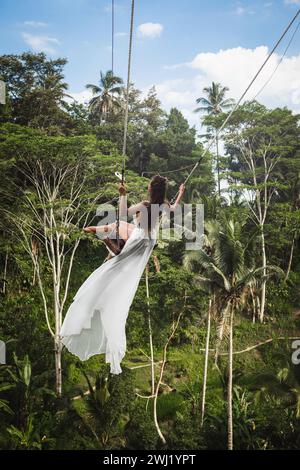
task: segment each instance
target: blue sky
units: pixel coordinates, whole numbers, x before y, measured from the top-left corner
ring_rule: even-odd
[[[238,94],[247,83],[292,16],[300,6],[300,0],[250,1],[212,0],[208,1],[190,0],[136,0],[135,30],[132,78],[138,88],[144,90],[155,84],[165,108],[177,105],[194,124],[195,120],[192,113],[195,98],[200,95],[202,88],[212,80],[218,80],[230,87],[232,96],[237,98]],[[86,98],[85,84],[97,82],[100,69],[104,71],[111,67],[111,0],[0,0],[0,54],[20,53],[26,50],[44,50],[52,57],[67,57],[68,64],[65,70],[66,80],[70,85],[70,91],[78,98]],[[261,97],[268,106],[287,105],[300,110],[299,82],[297,78],[300,71],[300,32],[296,36],[278,75]],[[126,72],[130,7],[130,0],[116,0],[115,72],[124,77]],[[269,76],[279,59],[286,43],[281,46],[265,77]]]

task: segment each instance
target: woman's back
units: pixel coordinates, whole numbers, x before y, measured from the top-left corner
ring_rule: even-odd
[[[164,210],[170,207],[169,201],[164,201],[164,203],[160,205],[158,204],[152,204],[147,200],[143,200],[138,205],[134,206],[136,209],[134,220],[135,225],[139,226],[148,232],[155,228],[157,226],[158,220]]]

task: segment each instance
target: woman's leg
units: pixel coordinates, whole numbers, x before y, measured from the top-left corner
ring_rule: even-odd
[[[133,230],[134,230],[135,226],[134,224],[131,224],[124,221],[120,221],[119,226],[119,236],[126,242],[131,235]],[[91,226],[84,228],[84,231],[88,233],[109,233],[116,229],[116,222],[114,222],[114,223],[106,225],[100,226]]]
[[[109,232],[114,229],[113,228],[114,224],[107,224],[109,225],[97,226],[90,226],[83,228],[84,231],[88,233],[102,233]]]

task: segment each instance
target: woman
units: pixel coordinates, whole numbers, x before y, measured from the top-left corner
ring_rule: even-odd
[[[125,196],[127,191],[122,183],[119,188],[120,198],[120,218],[126,216],[133,217],[135,218],[134,223],[130,223],[120,220],[119,225],[119,237],[126,243],[132,234],[136,226],[144,228],[146,232],[152,228],[153,224],[153,219],[151,222],[151,216],[154,211],[150,211],[153,205],[166,206],[170,211],[174,211],[180,202],[184,193],[184,185],[181,184],[176,202],[172,205],[166,200],[167,180],[168,179],[156,174],[151,180],[148,186],[149,200],[143,201],[127,209],[127,204]],[[92,233],[107,233],[109,238],[116,238],[116,222],[101,226],[91,226],[84,228],[84,231]],[[154,215],[154,225],[155,223],[155,213]],[[160,216],[161,211],[159,211]]]
[[[125,327],[127,316],[141,277],[156,242],[157,220],[163,209],[163,205],[174,211],[182,198],[185,186],[181,185],[175,204],[171,205],[166,201],[167,179],[157,175],[151,179],[148,187],[149,199],[127,209],[125,186],[121,185],[119,189],[120,195],[120,217],[135,215],[135,224],[120,220],[119,235],[125,243],[121,253],[109,260],[93,272],[78,290],[64,320],[61,331],[62,342],[68,349],[82,360],[86,360],[93,355],[101,353],[106,353],[106,362],[110,364],[111,373],[118,374],[122,372],[120,365],[126,350],[126,342]],[[116,237],[116,222],[107,226],[94,226],[85,228],[85,232],[100,233],[108,232],[109,236]],[[157,205],[161,206],[157,213]]]

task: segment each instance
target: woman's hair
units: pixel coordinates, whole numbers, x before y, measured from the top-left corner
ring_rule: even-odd
[[[147,207],[148,215],[148,230],[152,228],[153,224],[156,225],[156,220],[152,220],[152,203],[160,206],[164,204],[170,205],[166,197],[168,179],[157,174],[151,178],[150,182],[149,193],[149,201],[143,201],[143,204]],[[162,215],[162,210],[159,210],[158,216]]]
[[[168,179],[159,175],[156,175],[151,178],[149,191],[150,197],[150,204],[159,204],[159,205],[167,202],[166,199],[167,183]]]

